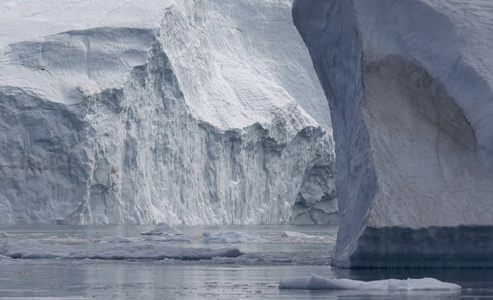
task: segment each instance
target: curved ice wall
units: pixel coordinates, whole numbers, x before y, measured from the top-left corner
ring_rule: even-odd
[[[346,267],[491,267],[493,260],[493,201],[492,149],[493,145],[493,51],[493,41],[489,38],[493,33],[493,4],[487,1],[391,0],[328,0],[322,1],[298,0],[293,7],[294,22],[309,49],[314,65],[330,104],[335,137],[338,172],[336,182],[342,224],[332,259],[333,265]]]
[[[61,1],[54,3],[41,0],[0,2],[0,163],[0,223],[125,224],[137,224],[161,222],[195,224],[227,224],[330,223],[338,221],[334,184],[335,167],[328,107],[305,46],[291,21],[291,1],[132,1],[128,3],[109,1],[95,5],[86,1]]]

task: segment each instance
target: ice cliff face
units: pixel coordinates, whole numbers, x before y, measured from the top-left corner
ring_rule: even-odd
[[[0,104],[0,223],[136,224],[161,222],[195,224],[272,224],[293,222],[300,224],[329,223],[338,221],[334,184],[335,168],[329,114],[323,91],[313,70],[308,53],[291,20],[291,1],[133,1],[129,3],[108,0],[103,4],[90,1],[59,1],[55,4],[40,0],[26,1],[0,1]]]
[[[294,2],[293,13],[294,22],[308,47],[315,67],[330,104],[335,137],[338,173],[336,181],[341,219],[341,225],[332,263],[344,267],[491,267],[493,255],[493,216],[491,195],[493,191],[493,121],[493,41],[489,38],[493,33],[493,4],[487,1],[391,0],[346,0],[300,1]]]

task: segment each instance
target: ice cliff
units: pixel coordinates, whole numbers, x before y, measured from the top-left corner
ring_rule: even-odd
[[[323,90],[313,69],[308,51],[291,20],[291,1],[257,0],[225,1],[84,1],[4,0],[0,3],[0,223],[121,224],[139,224],[160,222],[194,224],[267,224],[290,223],[305,224],[338,222],[334,185],[335,168],[329,112]]]
[[[293,7],[294,22],[308,47],[316,70],[330,104],[336,146],[337,170],[336,184],[342,222],[332,259],[332,265],[346,267],[493,267],[493,121],[493,3],[489,1],[421,0],[297,0]]]

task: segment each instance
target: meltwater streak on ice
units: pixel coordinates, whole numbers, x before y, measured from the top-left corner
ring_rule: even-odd
[[[103,4],[84,1],[32,1],[0,1],[0,115],[0,139],[4,147],[0,149],[0,223],[119,224],[140,224],[160,222],[194,224],[270,224],[289,223],[306,224],[338,222],[334,182],[335,167],[328,106],[304,45],[292,23],[290,12],[291,1],[156,1],[107,1]],[[26,28],[26,34],[18,35],[17,28]]]

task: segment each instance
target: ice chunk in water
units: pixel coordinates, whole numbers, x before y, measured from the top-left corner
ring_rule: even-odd
[[[394,291],[421,291],[444,290],[459,290],[462,288],[459,285],[451,283],[443,282],[433,278],[411,279],[404,280],[392,279],[372,281],[367,282],[348,279],[328,279],[315,275],[310,276],[286,278],[281,280],[279,286],[280,289],[293,289],[316,290],[371,290]]]

